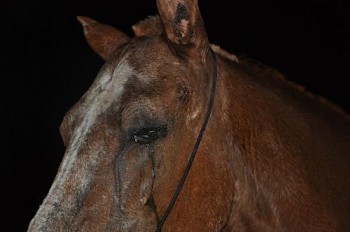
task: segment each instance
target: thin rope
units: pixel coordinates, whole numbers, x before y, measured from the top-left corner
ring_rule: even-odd
[[[213,61],[212,82],[210,97],[208,102],[208,106],[206,114],[201,128],[196,141],[193,148],[191,155],[188,162],[181,179],[166,210],[163,216],[159,222],[157,226],[157,228],[156,232],[161,232],[163,226],[175,204],[178,197],[183,187],[188,175],[192,165],[198,149],[203,137],[205,130],[207,127],[211,113],[214,101],[216,89],[217,75],[217,62],[215,53],[210,49],[211,56]]]

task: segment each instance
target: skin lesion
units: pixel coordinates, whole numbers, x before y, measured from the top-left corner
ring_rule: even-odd
[[[190,93],[187,87],[183,85],[179,85],[178,84],[177,89],[176,93],[177,91],[179,101],[183,104],[189,101]]]

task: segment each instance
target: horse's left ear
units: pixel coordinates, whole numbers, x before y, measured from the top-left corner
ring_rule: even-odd
[[[207,50],[209,45],[209,44],[204,24],[200,13],[198,4],[198,0],[157,0],[157,4],[159,13],[162,21],[165,27],[166,33],[169,40],[175,44],[192,45],[196,48],[201,49]]]
[[[85,37],[90,46],[102,59],[107,60],[111,57],[111,55],[115,52],[117,48],[126,43],[130,40],[128,36],[122,32],[115,28],[108,25],[103,24],[95,20],[88,17],[82,16],[78,16],[77,18],[79,22],[83,25]]]

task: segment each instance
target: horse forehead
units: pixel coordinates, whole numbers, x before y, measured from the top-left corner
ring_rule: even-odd
[[[174,54],[167,43],[160,38],[156,37],[152,38],[142,38],[137,40],[129,46],[127,53],[128,53],[128,62],[132,65],[134,69],[142,73],[150,75],[154,75],[153,78],[157,78],[157,71],[159,71],[159,68],[166,66],[169,67],[169,64],[180,63],[179,58],[176,56]]]
[[[171,66],[178,68],[180,63],[173,55],[165,44],[160,42],[155,39],[143,41],[139,43],[135,43],[133,47],[126,49],[122,56],[117,57],[113,60],[105,64],[101,70],[80,104],[79,111],[79,115],[97,113],[106,110],[113,102],[117,110],[120,105],[120,99],[124,92],[126,84],[130,78],[130,77],[137,78],[141,83],[148,84],[154,81],[158,78],[164,78],[164,72],[168,73],[170,65]],[[161,76],[159,72],[163,73]]]

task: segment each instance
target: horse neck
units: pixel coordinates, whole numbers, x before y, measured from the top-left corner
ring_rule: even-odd
[[[309,202],[320,200],[315,197],[311,199],[314,189],[326,189],[324,193],[317,193],[323,197],[329,195],[327,185],[331,182],[326,178],[321,181],[317,179],[319,169],[328,170],[336,170],[332,173],[340,180],[346,178],[343,173],[347,173],[349,158],[344,156],[350,150],[349,117],[307,94],[302,92],[279,78],[267,77],[267,73],[273,75],[273,72],[261,73],[253,71],[241,64],[229,61],[221,57],[218,62],[218,88],[213,117],[216,124],[224,130],[220,137],[224,138],[222,146],[231,147],[227,155],[231,157],[232,175],[235,180],[235,198],[246,199],[239,207],[239,201],[235,208],[244,207],[246,212],[250,211],[259,214],[257,205],[264,205],[260,213],[265,215],[263,220],[271,218],[274,213],[276,204],[287,205],[282,199],[298,199],[299,195],[294,189],[298,189],[303,192],[305,199],[310,194]],[[334,163],[333,158],[341,159],[343,163]],[[310,210],[301,206],[295,210],[305,211]],[[336,135],[344,138],[341,142]],[[347,188],[346,193],[350,193],[350,188]],[[337,146],[337,152],[333,148]]]

